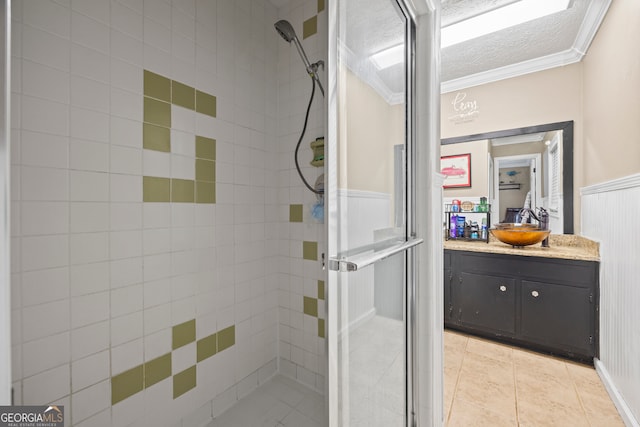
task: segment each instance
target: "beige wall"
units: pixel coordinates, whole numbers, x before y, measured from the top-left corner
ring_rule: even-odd
[[[582,185],[594,184],[640,172],[640,59],[637,48],[637,42],[640,38],[640,3],[636,0],[617,0],[612,3],[605,19],[583,62],[584,88],[584,116],[583,135],[584,167],[580,169]]]
[[[476,101],[479,113],[473,121],[457,124],[448,119],[455,113],[452,103],[457,92],[442,95],[441,138],[453,137],[540,124],[574,120],[574,230],[580,232],[580,188],[586,186],[640,172],[640,100],[640,58],[633,43],[640,38],[640,2],[633,0],[615,0],[612,4],[583,61],[578,63],[466,89],[467,100]]]
[[[341,147],[341,159],[339,184],[341,188],[388,193],[392,193],[394,180],[393,173],[394,145],[404,144],[404,105],[390,105],[369,86],[349,71],[344,72],[346,84],[345,108],[346,114],[341,116],[341,138],[346,138],[347,143]]]
[[[582,64],[578,63],[470,88],[460,91],[466,93],[466,100],[475,101],[479,112],[473,121],[458,123],[448,119],[455,114],[453,102],[458,92],[443,94],[441,98],[441,137],[446,138],[565,121],[574,121],[574,231],[579,232],[580,207],[579,200],[579,188],[584,185],[582,181],[583,171],[583,150],[581,126],[582,121]]]
[[[479,113],[475,119],[468,122],[456,123],[448,119],[455,113],[453,103],[457,92],[443,94],[441,100],[441,132],[442,138],[467,135],[555,122],[574,120],[581,121],[581,63],[540,72],[465,89],[458,92],[466,92],[468,100],[476,100]]]
[[[445,145],[441,146],[441,156],[446,156],[471,153],[471,181],[472,187],[468,188],[456,188],[446,189],[442,192],[444,197],[452,197],[456,198],[471,197],[484,197],[488,196],[488,182],[487,178],[488,172],[487,158],[488,152],[488,140],[483,140],[464,143]]]

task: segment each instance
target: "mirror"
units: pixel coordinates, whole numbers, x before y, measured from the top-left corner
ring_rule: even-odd
[[[518,189],[524,194],[535,194],[531,205],[548,207],[552,204],[550,216],[558,215],[558,225],[551,227],[553,233],[562,234],[574,234],[573,160],[573,121],[568,121],[441,139],[441,146],[467,143],[462,150],[468,153],[473,149],[471,185],[480,188],[483,196],[488,196],[490,201],[496,201],[492,207],[492,224],[508,219],[510,214],[508,207],[509,203],[514,204],[511,210],[521,206],[522,201],[508,202]],[[458,189],[445,189],[445,198],[464,198],[466,189]],[[443,146],[442,155],[458,154],[454,146],[445,151]],[[529,144],[537,144],[543,148],[535,149]],[[553,186],[557,186],[555,194],[551,197]],[[539,173],[537,179],[533,176],[535,172]],[[532,153],[536,151],[537,155],[521,153]],[[474,172],[473,164],[478,166]],[[530,179],[527,171],[531,171]]]

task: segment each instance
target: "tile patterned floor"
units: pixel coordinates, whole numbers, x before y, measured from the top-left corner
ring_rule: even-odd
[[[591,367],[446,330],[444,338],[445,346],[445,415],[448,427],[489,426],[493,427],[508,426],[536,427],[547,426],[578,427],[582,426],[613,427],[624,425],[595,370]]]
[[[593,367],[591,367],[447,330],[445,334],[445,418],[447,427],[470,427],[474,426],[509,427],[615,427],[624,425]],[[392,373],[402,369],[398,349],[401,339],[385,348],[394,350],[386,355],[372,331],[383,329],[394,332],[398,324],[375,317],[370,325],[364,325],[351,335],[351,353],[354,360],[351,390],[361,392],[361,412],[352,406],[352,426],[390,426],[401,425],[402,421],[395,412],[403,384],[392,381]],[[278,375],[247,396],[211,423],[208,427],[323,427],[327,426],[324,397],[289,378]]]

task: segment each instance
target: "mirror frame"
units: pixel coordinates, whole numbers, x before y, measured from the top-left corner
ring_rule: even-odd
[[[446,145],[473,141],[478,140],[490,139],[535,133],[562,130],[563,134],[562,142],[563,168],[563,234],[574,234],[574,168],[573,164],[574,156],[574,121],[559,122],[539,125],[482,133],[441,139],[441,145]]]

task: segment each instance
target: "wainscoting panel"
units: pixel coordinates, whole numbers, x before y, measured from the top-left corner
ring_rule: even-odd
[[[640,419],[640,331],[640,237],[640,174],[584,188],[581,192],[582,200],[582,235],[600,243],[601,264],[600,271],[600,358],[596,363],[596,367],[627,425],[637,426]]]

